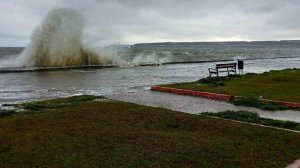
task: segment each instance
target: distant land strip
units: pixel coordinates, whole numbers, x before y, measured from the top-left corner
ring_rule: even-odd
[[[113,65],[88,65],[86,66],[76,66],[58,67],[46,67],[28,68],[16,68],[0,69],[0,73],[20,73],[25,72],[46,71],[58,71],[63,70],[80,69],[95,69],[108,68],[117,67]]]

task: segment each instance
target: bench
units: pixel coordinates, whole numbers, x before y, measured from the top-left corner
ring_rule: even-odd
[[[218,77],[220,72],[227,72],[228,77],[229,76],[231,72],[235,74],[233,75],[236,75],[236,65],[238,64],[234,63],[229,63],[225,64],[216,64],[216,68],[208,68],[209,72],[209,77],[210,77],[214,74]]]

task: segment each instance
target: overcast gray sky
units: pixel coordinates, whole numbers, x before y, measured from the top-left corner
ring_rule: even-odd
[[[145,42],[186,41],[214,41],[261,40],[300,39],[300,0],[192,0],[0,0],[0,46],[25,46],[30,42],[30,37],[36,26],[40,24],[50,10],[54,8],[66,7],[79,10],[87,21],[87,25],[85,26],[83,38],[85,43],[95,46],[105,45],[113,43],[129,44]]]

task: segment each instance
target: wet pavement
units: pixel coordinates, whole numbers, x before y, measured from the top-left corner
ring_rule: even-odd
[[[250,107],[235,106],[235,105],[229,103],[218,101],[197,97],[173,94],[169,93],[159,92],[147,90],[140,91],[129,93],[122,93],[111,95],[105,96],[108,98],[121,101],[134,103],[144,105],[156,107],[160,107],[177,111],[189,113],[193,114],[197,114],[203,112],[217,112],[230,110],[235,111],[243,110],[258,113],[260,116],[270,118],[284,120],[288,120],[298,122],[300,122],[300,111],[287,110],[285,111],[268,111]]]

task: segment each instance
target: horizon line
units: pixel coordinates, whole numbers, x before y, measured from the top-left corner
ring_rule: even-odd
[[[227,43],[244,42],[250,42],[248,43],[255,42],[280,42],[295,41],[299,41],[300,43],[300,39],[294,39],[292,40],[240,40],[222,41],[175,41],[157,42],[145,42],[129,44],[125,44],[117,43],[119,44],[114,43],[106,45],[107,46],[116,46],[121,45],[119,46],[125,45],[130,46],[144,44],[159,44],[176,43]],[[24,48],[28,46],[26,46],[0,46],[0,48]]]

